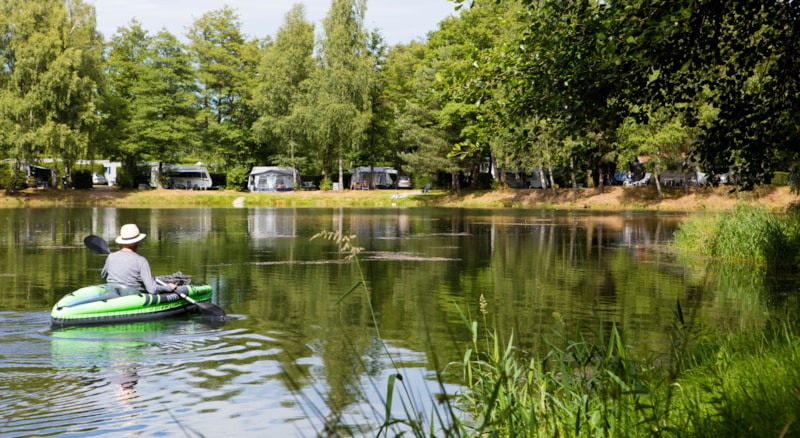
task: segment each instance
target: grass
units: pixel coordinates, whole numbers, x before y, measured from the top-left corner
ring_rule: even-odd
[[[473,336],[461,365],[465,389],[459,397],[460,407],[468,413],[471,420],[462,426],[475,436],[516,437],[635,437],[658,436],[724,437],[737,436],[768,437],[797,436],[800,432],[800,371],[796,365],[800,351],[800,329],[791,319],[771,320],[762,330],[724,334],[703,333],[684,323],[678,306],[672,349],[663,356],[643,357],[632,355],[629,345],[614,324],[587,337],[578,329],[570,340],[563,336],[559,343],[551,343],[549,352],[541,358],[533,356],[514,347],[513,336],[502,342],[493,330],[479,331],[477,322],[463,318]]]
[[[730,211],[713,214],[701,214],[690,217],[675,234],[673,248],[683,252],[728,261],[750,263],[772,270],[798,269],[800,260],[800,214],[792,209],[782,220],[764,207],[745,204],[739,204]]]
[[[463,360],[436,371],[440,386],[445,388],[444,379],[456,378],[463,389],[454,394],[430,395],[438,401],[445,400],[447,417],[425,415],[402,382],[402,375],[381,338],[368,287],[358,262],[359,248],[354,245],[355,236],[344,236],[336,232],[323,232],[315,236],[334,242],[347,259],[352,260],[361,276],[334,304],[339,305],[355,293],[363,292],[367,298],[377,339],[397,370],[383,384],[373,382],[374,387],[385,387],[383,418],[377,418],[374,436],[587,437],[650,437],[655,436],[724,437],[737,436],[770,437],[800,436],[800,341],[800,324],[789,314],[769,319],[761,328],[731,332],[714,332],[685,320],[679,302],[676,309],[670,345],[663,351],[637,354],[616,324],[602,325],[594,332],[578,326],[571,330],[560,315],[553,315],[556,337],[547,342],[547,353],[538,355],[517,348],[514,333],[505,340],[487,326],[487,303],[482,295],[479,302],[480,317],[475,319],[458,309],[470,338],[464,349]],[[392,406],[402,404],[404,416],[394,417]],[[341,431],[346,429],[332,425],[331,430]],[[763,218],[758,211],[752,217]]]
[[[747,194],[732,192],[727,188],[692,187],[690,195],[685,195],[682,188],[665,188],[667,195],[664,200],[659,200],[654,187],[606,187],[601,195],[597,189],[579,189],[576,194],[571,188],[559,189],[555,198],[548,192],[532,189],[464,190],[461,194],[437,189],[423,195],[419,189],[406,190],[300,191],[273,193],[244,193],[231,190],[210,191],[158,190],[132,190],[124,191],[96,185],[92,190],[29,189],[12,196],[0,194],[0,207],[12,208],[21,207],[87,206],[164,208],[219,207],[232,207],[234,201],[241,198],[243,207],[414,207],[435,206],[469,208],[520,208],[684,211],[729,211],[739,202],[763,206],[771,211],[783,211],[787,205],[797,200],[797,195],[790,192],[788,187],[768,186]]]

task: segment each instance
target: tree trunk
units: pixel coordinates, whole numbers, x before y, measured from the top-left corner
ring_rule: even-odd
[[[6,194],[11,195],[16,194],[16,186],[18,182],[21,165],[19,158],[16,158],[13,163],[11,172],[12,172],[9,184],[6,188]]]
[[[575,174],[574,161],[574,157],[570,156],[569,164],[570,170],[570,177],[572,182],[573,194],[577,199],[578,193],[578,187],[576,178]]]
[[[655,178],[655,182],[657,190],[658,195],[660,200],[663,200],[664,198],[662,190],[660,183],[659,172],[657,168],[655,168],[653,172],[652,178]]]
[[[597,169],[599,170],[598,181],[598,188],[599,194],[604,194],[604,174],[603,170],[602,165]]]
[[[690,194],[689,183],[688,171],[687,171],[684,167],[683,172],[684,194],[688,196]]]
[[[539,167],[538,169],[540,184],[543,191],[547,191],[547,185],[545,171],[544,167]]]
[[[341,149],[341,147],[338,156],[338,171],[339,173],[338,178],[338,191],[343,191],[343,158],[342,154]]]
[[[156,186],[159,189],[164,189],[163,184],[161,176],[163,173],[163,164],[160,160],[157,165]]]

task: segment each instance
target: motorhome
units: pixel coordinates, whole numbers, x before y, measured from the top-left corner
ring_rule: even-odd
[[[165,188],[172,189],[203,190],[212,189],[212,181],[211,176],[207,169],[203,166],[185,165],[171,165],[162,167],[162,178]]]

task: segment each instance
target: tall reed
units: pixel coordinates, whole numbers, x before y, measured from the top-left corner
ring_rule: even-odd
[[[571,339],[563,336],[558,343],[548,342],[549,352],[543,357],[537,357],[515,347],[513,335],[506,341],[499,339],[496,330],[479,330],[479,324],[461,312],[462,319],[472,334],[472,343],[467,349],[461,367],[466,389],[457,398],[461,408],[471,416],[473,433],[480,436],[529,437],[571,436],[602,437],[634,436],[663,433],[671,399],[660,388],[659,370],[631,356],[617,325],[603,327],[589,339],[583,335],[584,330],[577,326]]]
[[[710,437],[750,436],[763,437],[800,436],[800,355],[800,331],[797,320],[791,315],[769,321],[763,328],[732,333],[716,333],[686,321],[678,302],[669,349],[657,354],[636,355],[617,324],[602,324],[595,332],[577,325],[571,332],[559,314],[553,316],[557,336],[546,343],[548,353],[536,355],[518,348],[513,332],[506,340],[487,325],[488,303],[482,295],[479,301],[480,318],[475,319],[457,307],[462,321],[470,336],[461,361],[450,365],[443,371],[460,376],[463,389],[452,396],[460,415],[451,408],[448,395],[430,397],[446,402],[446,416],[425,415],[406,387],[399,369],[385,381],[386,396],[374,436],[409,435],[420,437],[442,436],[519,437],[655,437],[668,436]],[[355,262],[360,276],[358,281],[337,300],[337,305],[352,294],[362,290],[369,297],[369,290],[358,262],[359,249],[353,242],[354,237],[324,231],[316,236],[335,242],[347,257]],[[751,217],[756,224],[771,220],[759,212],[740,212],[738,217]],[[343,430],[326,422],[326,430],[338,436]],[[395,416],[392,407],[401,404],[403,416]],[[371,308],[376,335],[380,338],[377,318]],[[394,361],[388,347],[380,340],[385,355]],[[443,387],[445,372],[436,374]]]
[[[429,415],[424,411],[418,400],[404,383],[404,378],[392,354],[381,336],[378,319],[371,300],[369,287],[359,261],[358,254],[364,249],[355,245],[355,236],[332,231],[322,231],[310,239],[321,238],[335,243],[345,259],[354,263],[358,273],[358,280],[334,302],[335,306],[340,304],[351,295],[359,291],[363,292],[368,306],[376,338],[384,355],[390,362],[395,371],[387,379],[384,401],[383,417],[375,436],[397,436],[409,434],[416,437],[451,436],[463,436],[462,425],[454,410],[450,406],[441,375],[437,375],[443,394],[438,397],[433,394],[429,394],[432,399],[437,399],[444,405],[444,409],[435,409]],[[395,416],[393,406],[398,403],[402,408],[403,416]],[[339,425],[326,425],[329,430],[337,430]],[[376,382],[372,383],[377,387]]]
[[[727,334],[713,333],[686,323],[678,304],[671,350],[664,356],[647,359],[632,355],[617,325],[602,328],[589,339],[578,327],[570,339],[561,337],[559,342],[549,344],[549,352],[540,358],[515,348],[513,335],[503,342],[494,330],[479,330],[479,323],[460,313],[473,336],[461,364],[465,389],[457,398],[459,405],[470,416],[466,427],[476,436],[511,437],[635,437],[664,436],[715,437],[745,436],[764,437],[800,436],[800,369],[795,365],[800,357],[800,332],[796,323],[786,319],[772,321],[762,330]]]
[[[791,215],[786,219],[779,219],[764,207],[744,204],[738,204],[731,211],[713,215],[699,214],[691,216],[674,235],[673,249],[728,261],[750,263],[773,270],[792,268],[796,269],[800,260],[800,237],[797,215]]]

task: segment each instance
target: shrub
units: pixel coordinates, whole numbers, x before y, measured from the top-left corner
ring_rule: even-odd
[[[333,186],[330,178],[326,176],[326,178],[321,179],[319,186],[320,191],[321,190],[331,190]]]
[[[93,184],[92,183],[92,171],[85,169],[80,170],[72,172],[72,187],[76,189],[91,189]]]
[[[247,184],[249,176],[249,168],[245,166],[232,166],[228,171],[226,175],[226,185],[228,188],[232,188],[239,191],[247,191]]]
[[[0,165],[0,189],[4,190],[8,188],[11,182],[13,174],[13,165]],[[21,173],[17,179],[15,190],[22,190],[28,187],[26,183],[26,177]]]

